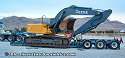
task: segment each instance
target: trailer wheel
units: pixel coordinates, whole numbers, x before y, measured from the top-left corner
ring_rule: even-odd
[[[15,36],[11,35],[7,37],[9,38],[7,39],[10,43],[10,41],[15,41]]]
[[[97,41],[95,45],[97,49],[101,49],[105,48],[106,44],[104,40],[101,40]]]
[[[83,41],[83,47],[86,49],[90,49],[92,45],[92,44],[90,40],[87,40]]]
[[[109,44],[109,48],[114,49],[116,49],[120,48],[120,43],[116,40],[114,41],[113,41]]]
[[[0,41],[4,41],[4,36],[2,35],[0,35]]]
[[[24,41],[24,37],[20,35],[16,35],[16,41]]]

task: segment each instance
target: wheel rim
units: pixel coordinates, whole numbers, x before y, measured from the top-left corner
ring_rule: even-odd
[[[23,36],[17,36],[17,41],[23,41]]]
[[[90,48],[90,42],[86,42],[85,41],[84,46],[88,48],[89,46]]]
[[[102,42],[98,42],[97,45],[99,48],[103,48],[104,47],[104,43]]]
[[[117,48],[118,44],[116,42],[112,42],[111,46],[113,47],[111,48]]]
[[[12,36],[9,36],[8,39],[10,41],[11,41],[16,37]]]

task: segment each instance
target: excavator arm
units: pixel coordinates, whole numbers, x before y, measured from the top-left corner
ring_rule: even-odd
[[[55,18],[51,21],[49,25],[50,27],[50,29],[51,27],[54,32],[58,32],[62,31],[59,29],[59,25],[63,20],[64,18],[70,15],[94,15],[94,17],[93,17],[87,22],[78,29],[72,33],[72,37],[75,37],[77,34],[82,33],[83,34],[97,27],[98,25],[106,20],[112,12],[112,10],[108,9],[110,10],[102,10],[104,11],[100,10],[102,11],[98,10],[95,10],[91,8],[82,7],[78,7],[74,5],[71,6],[66,8],[65,8],[59,12]]]

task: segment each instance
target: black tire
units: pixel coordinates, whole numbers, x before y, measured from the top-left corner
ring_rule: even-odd
[[[90,40],[84,40],[83,43],[83,47],[86,49],[90,49],[92,46],[92,44]]]
[[[15,41],[15,36],[13,35],[9,35],[7,39],[9,42],[14,41]]]
[[[3,35],[0,35],[0,41],[4,41],[5,40]]]
[[[109,44],[109,48],[112,49],[120,49],[120,43],[116,40],[115,40],[110,43]]]
[[[103,40],[98,40],[95,45],[96,48],[99,49],[104,49],[106,46],[106,42]]]
[[[24,41],[24,37],[20,35],[16,35],[16,41]]]

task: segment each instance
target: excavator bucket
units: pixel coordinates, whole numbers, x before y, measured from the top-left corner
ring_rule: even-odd
[[[72,18],[68,18],[68,19],[65,20],[65,19],[60,23],[59,28],[64,31],[66,32],[64,33],[70,32],[71,34],[74,30],[74,24],[76,20],[77,19]]]

